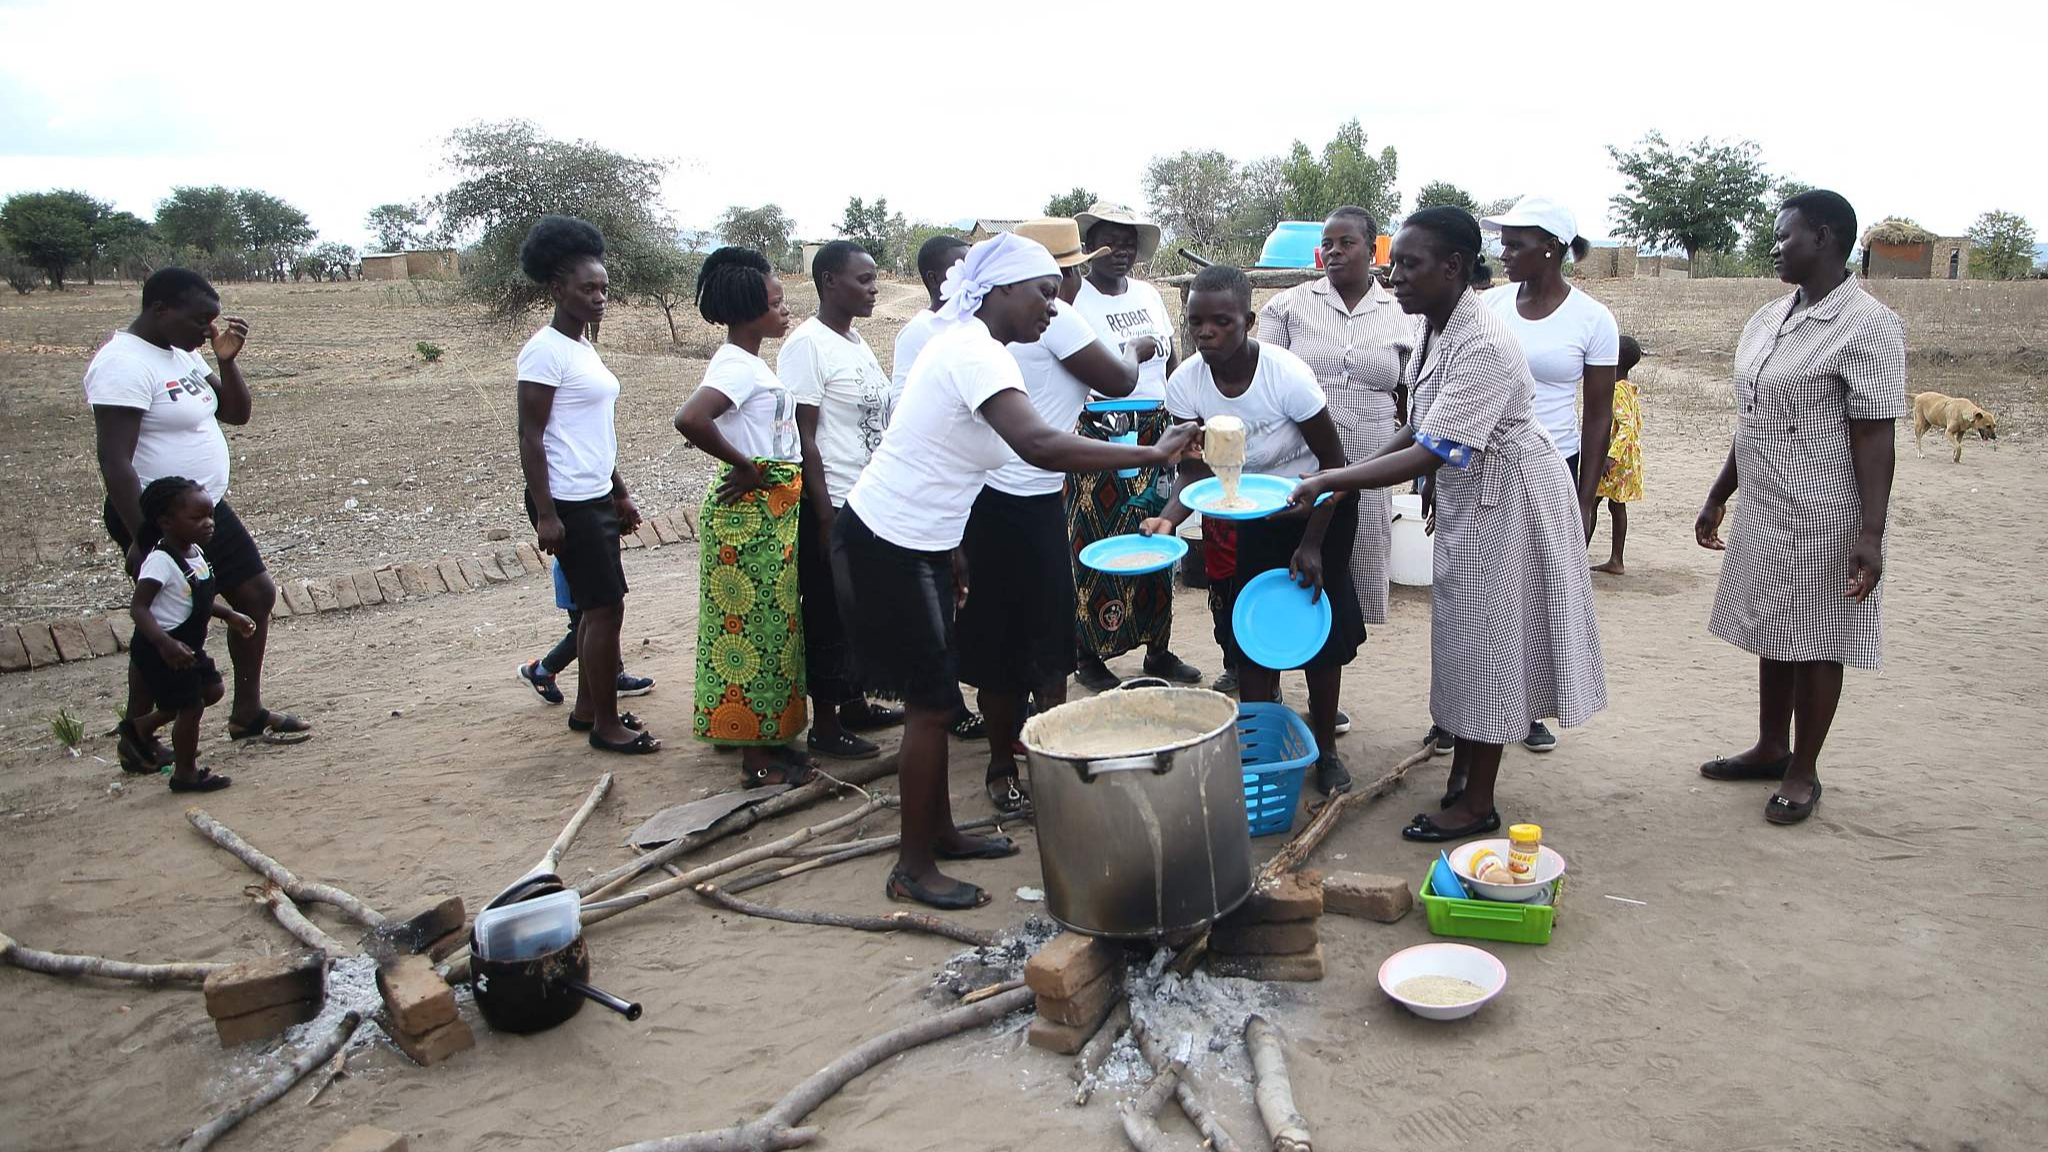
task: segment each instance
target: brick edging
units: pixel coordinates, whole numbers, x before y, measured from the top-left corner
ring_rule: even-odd
[[[531,543],[520,543],[480,557],[445,557],[429,562],[405,562],[328,578],[291,578],[273,573],[279,591],[272,618],[281,620],[468,591],[547,572],[546,560]],[[132,628],[124,612],[106,612],[0,627],[0,673],[24,671],[126,652]],[[647,518],[636,533],[621,538],[626,549],[655,548],[697,540],[697,510],[687,504],[661,516]]]

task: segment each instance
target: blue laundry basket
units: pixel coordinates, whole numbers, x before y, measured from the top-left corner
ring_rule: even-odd
[[[1318,760],[1318,748],[1309,727],[1294,710],[1281,704],[1257,702],[1239,704],[1238,731],[1249,832],[1254,837],[1288,832],[1293,824],[1307,767]]]

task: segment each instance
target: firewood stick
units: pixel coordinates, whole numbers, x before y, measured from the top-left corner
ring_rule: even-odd
[[[101,978],[137,982],[152,986],[173,983],[201,985],[211,973],[229,967],[228,963],[208,962],[135,963],[107,959],[89,955],[53,953],[25,947],[5,933],[0,933],[0,961],[28,970],[56,976]]]
[[[1022,980],[1014,980],[1001,982],[970,991],[962,996],[958,1002],[963,1006],[970,1005],[1000,994],[1026,986]]]
[[[1379,798],[1401,781],[1408,771],[1431,756],[1430,748],[1422,748],[1406,757],[1384,776],[1364,787],[1333,798],[1318,811],[1309,823],[1260,869],[1258,883],[1263,885],[1301,867],[1333,830],[1346,812]]]
[[[608,772],[600,777],[584,801],[543,856],[534,866],[533,873],[556,873],[561,859],[575,839],[594,810],[606,795],[612,783],[612,774]]]
[[[759,1119],[724,1129],[671,1136],[615,1148],[611,1152],[776,1152],[809,1144],[820,1132],[816,1127],[796,1127],[803,1119],[852,1080],[901,1052],[990,1023],[1033,1003],[1033,992],[1021,987],[972,1005],[961,1007],[906,1025],[867,1041],[843,1055],[792,1089]]]
[[[307,946],[336,958],[354,955],[357,950],[343,945],[310,921],[284,891],[275,884],[268,884],[253,894],[267,904],[281,927]]]
[[[1282,1043],[1277,1030],[1263,1016],[1253,1013],[1245,1023],[1244,1036],[1253,1064],[1255,1083],[1255,1101],[1263,1123],[1272,1140],[1273,1152],[1312,1152],[1312,1138],[1305,1121],[1295,1106]]]
[[[1240,1152],[1240,1147],[1207,1106],[1183,1074],[1174,1090],[1174,1096],[1186,1118],[1202,1135],[1213,1152]],[[1151,1034],[1140,1017],[1134,1014],[1131,1025],[1132,1035],[1147,1063],[1156,1070],[1166,1068],[1171,1062],[1157,1038]]]
[[[362,1021],[360,1013],[349,1010],[331,1032],[311,1047],[298,1054],[291,1063],[250,1095],[188,1135],[179,1146],[179,1152],[201,1152],[238,1124],[285,1094],[315,1068],[330,1060],[335,1052],[344,1047]]]
[[[582,905],[582,923],[587,927],[659,898],[776,856],[784,849],[856,823],[892,802],[886,798],[874,798],[856,809],[824,823],[801,828],[779,840],[746,850],[613,898]]]
[[[756,824],[837,794],[843,787],[857,787],[896,773],[898,757],[891,755],[875,760],[858,763],[841,772],[837,779],[821,778],[759,803],[732,812],[703,831],[684,836],[648,854],[626,862],[576,886],[585,900],[598,899],[642,874],[718,840],[745,831]]]
[[[714,884],[697,884],[696,891],[707,900],[733,911],[752,916],[794,923],[847,928],[861,931],[882,932],[914,931],[937,935],[975,946],[991,947],[1000,943],[999,935],[956,924],[935,916],[905,911],[892,912],[879,916],[810,912],[770,907],[734,897]]]
[[[1159,1071],[1138,1098],[1124,1103],[1119,1110],[1123,1131],[1134,1152],[1170,1152],[1171,1145],[1156,1123],[1156,1117],[1179,1083],[1186,1066],[1180,1061],[1175,1059],[1165,1068]]]
[[[781,857],[801,859],[800,863],[774,871],[749,876],[722,886],[724,891],[735,894],[848,860],[866,857],[900,846],[900,833],[886,836],[848,842],[836,845],[798,846],[779,853]],[[989,817],[955,824],[957,829],[964,831],[1001,826],[1002,817]]]
[[[187,820],[202,834],[280,888],[294,901],[302,903],[325,903],[368,928],[382,927],[388,918],[353,895],[332,885],[301,880],[275,860],[258,850],[200,808],[194,807],[186,810]]]
[[[1095,1033],[1083,1047],[1070,1071],[1070,1077],[1078,1084],[1074,1100],[1077,1106],[1084,1106],[1089,1102],[1095,1087],[1095,1074],[1106,1061],[1113,1050],[1118,1039],[1131,1024],[1131,1014],[1128,998],[1119,995],[1115,1006]]]

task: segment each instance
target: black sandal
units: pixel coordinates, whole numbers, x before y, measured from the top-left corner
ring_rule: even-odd
[[[949,732],[956,738],[970,741],[983,739],[986,735],[986,726],[984,718],[978,712],[963,708],[961,712],[949,726]]]
[[[858,733],[903,725],[905,717],[903,709],[884,706],[867,701],[859,712],[850,714],[842,708],[840,712],[841,726],[848,731]]]
[[[987,795],[999,814],[1005,816],[1025,816],[1031,811],[1030,795],[1022,789],[1020,779],[1012,774],[987,779],[985,785]]]
[[[807,736],[806,745],[810,751],[836,759],[849,760],[861,760],[872,759],[880,755],[880,747],[871,741],[845,730],[833,738],[821,739],[814,731]]]
[[[1464,826],[1453,828],[1441,827],[1429,814],[1417,814],[1401,832],[1403,838],[1413,841],[1438,843],[1464,839],[1498,830],[1502,824],[1497,810],[1490,810],[1485,817]]]
[[[747,790],[776,785],[801,786],[818,778],[819,772],[815,765],[805,760],[799,760],[792,756],[779,763],[757,769],[750,769],[742,766],[742,787]],[[780,773],[781,779],[770,779],[770,773]]]
[[[217,775],[206,769],[200,769],[196,777],[189,781],[182,781],[174,776],[169,779],[169,790],[174,793],[212,792],[227,788],[231,783],[231,777],[224,775]]]
[[[117,759],[123,772],[136,775],[156,775],[164,765],[151,766],[140,736],[134,729],[131,722],[124,719],[117,724]]]
[[[1020,847],[1010,836],[999,835],[987,837],[970,837],[976,846],[967,850],[951,851],[941,848],[934,848],[937,858],[948,861],[1001,859],[1017,855],[1022,851]]]
[[[892,869],[885,886],[885,893],[891,901],[912,901],[943,910],[967,910],[988,904],[992,898],[978,886],[965,882],[957,882],[951,890],[940,892],[927,888],[901,869]]]
[[[662,746],[659,740],[642,729],[631,740],[616,743],[602,739],[594,730],[589,734],[588,742],[592,748],[603,751],[631,755],[643,755],[660,751]]]
[[[1709,779],[1721,781],[1782,780],[1791,765],[1793,757],[1789,754],[1779,759],[1765,762],[1741,763],[1729,758],[1716,759],[1702,764],[1699,769],[1700,775]]]
[[[262,709],[258,713],[253,723],[241,725],[230,719],[226,725],[228,738],[235,741],[255,741],[268,744],[287,745],[302,743],[312,738],[312,725],[294,716]]]
[[[619,720],[622,726],[637,732],[644,730],[644,721],[629,711],[619,714]],[[576,732],[589,732],[594,730],[594,720],[582,720],[570,715],[567,722],[569,730]]]
[[[1767,822],[1776,825],[1790,825],[1802,822],[1812,815],[1821,797],[1822,785],[1816,780],[1812,797],[1804,803],[1793,802],[1775,791],[1765,808],[1764,815]]]

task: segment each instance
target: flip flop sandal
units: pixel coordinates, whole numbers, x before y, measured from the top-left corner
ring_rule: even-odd
[[[602,751],[632,755],[642,755],[658,752],[662,746],[659,740],[646,731],[638,731],[631,740],[615,743],[603,739],[593,730],[587,739],[592,748]]]
[[[877,705],[869,701],[864,711],[852,716],[841,712],[841,726],[848,731],[858,733],[902,725],[905,717],[903,709]]]
[[[247,725],[239,725],[231,720],[226,724],[228,737],[235,741],[254,741],[267,744],[288,745],[303,743],[312,737],[311,725],[290,714],[274,713],[265,709],[259,711],[254,722]]]
[[[1793,757],[1789,754],[1779,759],[1766,762],[1742,763],[1726,758],[1713,760],[1700,765],[1699,772],[1703,777],[1717,781],[1782,780],[1792,763]]]
[[[821,740],[815,733],[807,735],[806,745],[811,752],[841,760],[866,760],[879,756],[881,750],[875,743],[849,732],[843,731],[835,737]]]
[[[1353,781],[1341,757],[1334,753],[1326,753],[1316,763],[1316,788],[1326,796],[1342,794],[1351,790]]]
[[[168,764],[152,766],[140,739],[128,721],[124,720],[117,725],[117,759],[123,772],[136,775],[155,775]]]
[[[201,769],[193,780],[182,781],[173,776],[169,781],[169,790],[174,793],[214,792],[229,787],[232,779],[225,775],[217,775],[206,769]]]
[[[1776,825],[1790,825],[1802,822],[1812,815],[1821,797],[1822,785],[1816,781],[1812,797],[1804,803],[1791,802],[1781,794],[1775,792],[1765,807],[1764,815],[1767,822]]]
[[[1004,835],[971,838],[976,846],[963,851],[934,850],[938,859],[951,861],[966,860],[990,860],[1007,858],[1021,853],[1021,848],[1011,837]]]
[[[972,710],[963,710],[963,714],[949,726],[950,733],[956,738],[970,741],[983,739],[986,735],[986,726],[984,718],[979,713]]]
[[[1429,814],[1417,814],[1401,832],[1402,838],[1419,842],[1438,843],[1464,839],[1498,830],[1502,824],[1497,810],[1491,810],[1485,817],[1461,827],[1448,828],[1438,825]]]
[[[1013,776],[1001,776],[988,779],[985,788],[988,796],[1000,815],[1007,816],[1023,816],[1031,811],[1030,795],[1022,790],[1019,779]]]
[[[619,719],[623,726],[636,732],[644,730],[644,721],[629,711],[620,714]],[[590,732],[594,730],[594,720],[582,720],[572,716],[568,718],[568,730],[576,732]]]
[[[940,891],[925,887],[898,867],[890,873],[885,888],[886,894],[891,901],[911,901],[943,910],[966,910],[989,904],[991,897],[978,886],[965,882],[957,882],[950,890]]]

